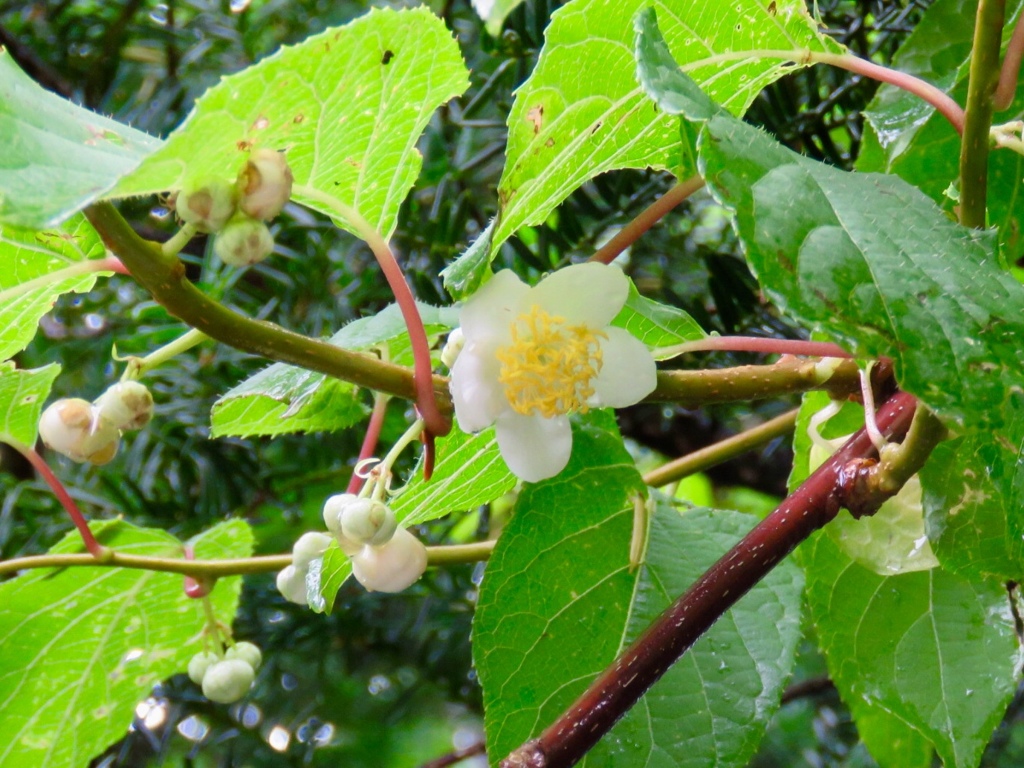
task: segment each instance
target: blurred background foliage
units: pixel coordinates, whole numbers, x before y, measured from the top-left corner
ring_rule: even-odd
[[[259,643],[267,660],[251,696],[232,708],[209,704],[183,674],[162,683],[140,707],[126,738],[95,759],[92,766],[416,766],[481,739],[480,693],[470,664],[469,639],[474,600],[482,566],[433,571],[404,595],[370,597],[358,587],[344,587],[332,617],[319,616],[281,599],[269,576],[247,578],[235,635]],[[155,371],[147,379],[158,401],[157,418],[106,467],[84,471],[55,458],[59,471],[91,517],[117,516],[187,537],[226,517],[243,515],[254,525],[260,553],[285,552],[304,530],[320,529],[322,499],[347,485],[362,433],[281,436],[272,440],[208,439],[209,410],[218,396],[266,363],[223,347],[206,344]],[[159,136],[182,122],[196,97],[225,73],[236,72],[280,47],[363,14],[371,3],[347,0],[124,0],[0,1],[0,42],[43,86]],[[421,301],[448,303],[437,273],[472,241],[494,214],[512,93],[534,66],[555,0],[529,0],[512,12],[499,38],[489,36],[467,0],[428,0],[456,34],[473,77],[469,92],[437,112],[420,143],[424,171],[401,213],[394,244]],[[241,311],[319,337],[386,305],[390,299],[369,250],[319,216],[292,205],[275,223],[276,257],[243,272],[220,268],[197,238],[185,254],[192,280]],[[740,255],[725,213],[706,196],[696,196],[631,248],[626,267],[645,295],[687,309],[708,331],[791,337],[801,335],[764,304]],[[61,301],[18,362],[26,368],[57,360],[64,367],[54,395],[97,396],[119,371],[110,354],[145,354],[185,330],[128,279],[115,276],[91,293]],[[877,86],[843,71],[815,68],[786,77],[764,92],[747,115],[796,150],[849,169],[861,142],[861,112]],[[600,177],[573,194],[543,226],[522,232],[503,247],[498,264],[532,277],[587,254],[672,184],[661,172],[617,172]],[[754,766],[872,766],[848,714],[825,677],[824,663],[807,641],[790,691]],[[682,455],[793,406],[778,402],[696,410],[640,405],[621,413],[620,425],[641,452]],[[0,558],[44,551],[69,525],[58,506],[25,467],[7,455],[0,467]],[[813,9],[833,35],[856,53],[886,64],[928,4],[895,0],[824,0]],[[784,489],[790,454],[783,440],[688,483],[682,493],[696,501],[764,511]],[[442,521],[421,532],[431,542],[487,536],[501,515],[485,508],[464,520]],[[163,240],[175,226],[163,200],[131,200],[123,210],[144,236]],[[1022,750],[1016,703],[986,757],[987,764],[1016,765]],[[679,364],[720,366],[756,361],[751,357],[720,354]],[[383,440],[398,436],[410,416],[394,404]]]

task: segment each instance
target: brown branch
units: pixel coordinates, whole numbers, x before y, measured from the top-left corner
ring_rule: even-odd
[[[458,749],[448,754],[422,764],[420,768],[446,768],[471,757],[486,754],[486,747],[485,742],[481,741],[468,747],[462,749]]]
[[[861,429],[772,513],[716,563],[696,583],[670,607],[544,732],[509,755],[501,764],[502,768],[566,768],[575,764],[723,614],[813,532],[832,520],[844,505],[863,506],[855,495],[862,482],[866,461],[878,456],[865,430]],[[908,429],[917,403],[911,395],[898,392],[883,405],[877,415],[878,426],[889,439],[900,439]]]

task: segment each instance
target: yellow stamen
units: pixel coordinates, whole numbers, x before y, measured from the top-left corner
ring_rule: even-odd
[[[551,315],[534,305],[528,313],[521,315],[511,325],[511,343],[496,352],[501,366],[499,381],[504,386],[506,396],[513,410],[523,415],[540,415],[548,418],[573,411],[587,411],[587,401],[595,393],[590,381],[600,373],[602,364],[601,339],[608,336],[585,325],[569,325],[564,318]]]

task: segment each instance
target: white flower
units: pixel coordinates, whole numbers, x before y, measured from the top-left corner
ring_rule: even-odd
[[[656,387],[656,366],[648,349],[627,331],[608,325],[622,308],[628,296],[629,282],[618,268],[594,262],[571,266],[551,274],[534,287],[528,286],[509,270],[499,272],[463,305],[459,321],[466,342],[452,369],[451,388],[458,423],[465,432],[477,432],[495,423],[499,449],[510,470],[523,480],[534,482],[557,475],[567,464],[571,451],[571,429],[567,414],[593,407],[622,407],[636,403]]]

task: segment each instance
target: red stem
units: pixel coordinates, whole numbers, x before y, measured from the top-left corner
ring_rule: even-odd
[[[52,471],[44,459],[32,447],[9,443],[17,450],[31,463],[34,468],[43,478],[61,504],[67,512],[78,530],[86,549],[95,559],[102,560],[108,555],[108,550],[98,543],[90,529],[84,516],[64,486]]]
[[[96,267],[97,271],[110,271],[119,274],[129,275],[130,273],[126,266],[122,263],[120,259],[115,256],[108,256],[98,261]]]
[[[574,765],[721,616],[813,532],[832,520],[843,506],[857,503],[856,490],[850,497],[851,467],[858,467],[865,458],[878,456],[868,435],[862,428],[773,512],[715,564],[695,584],[671,606],[584,692],[576,702],[537,738],[524,744],[500,763],[503,768],[565,768]],[[913,396],[898,392],[884,404],[876,416],[879,427],[891,439],[901,439],[910,425],[916,405]]]
[[[831,343],[743,336],[713,336],[700,340],[686,343],[684,346],[687,353],[701,351],[720,351],[751,352],[769,354],[814,356],[850,359],[854,357],[837,345]]]
[[[1024,58],[1024,14],[1022,14],[1015,26],[1001,67],[999,80],[993,98],[993,104],[996,111],[1002,111],[1007,109],[1011,106],[1016,93],[1017,86],[1021,65]]]
[[[666,214],[704,186],[704,179],[696,175],[678,183],[621,229],[618,233],[592,255],[589,260],[609,264],[627,248],[635,242]]]
[[[383,395],[377,395],[360,452],[356,464],[356,468],[362,462],[374,455],[385,418],[388,401],[388,397]],[[354,470],[347,489],[347,493],[357,494],[366,480]]]

